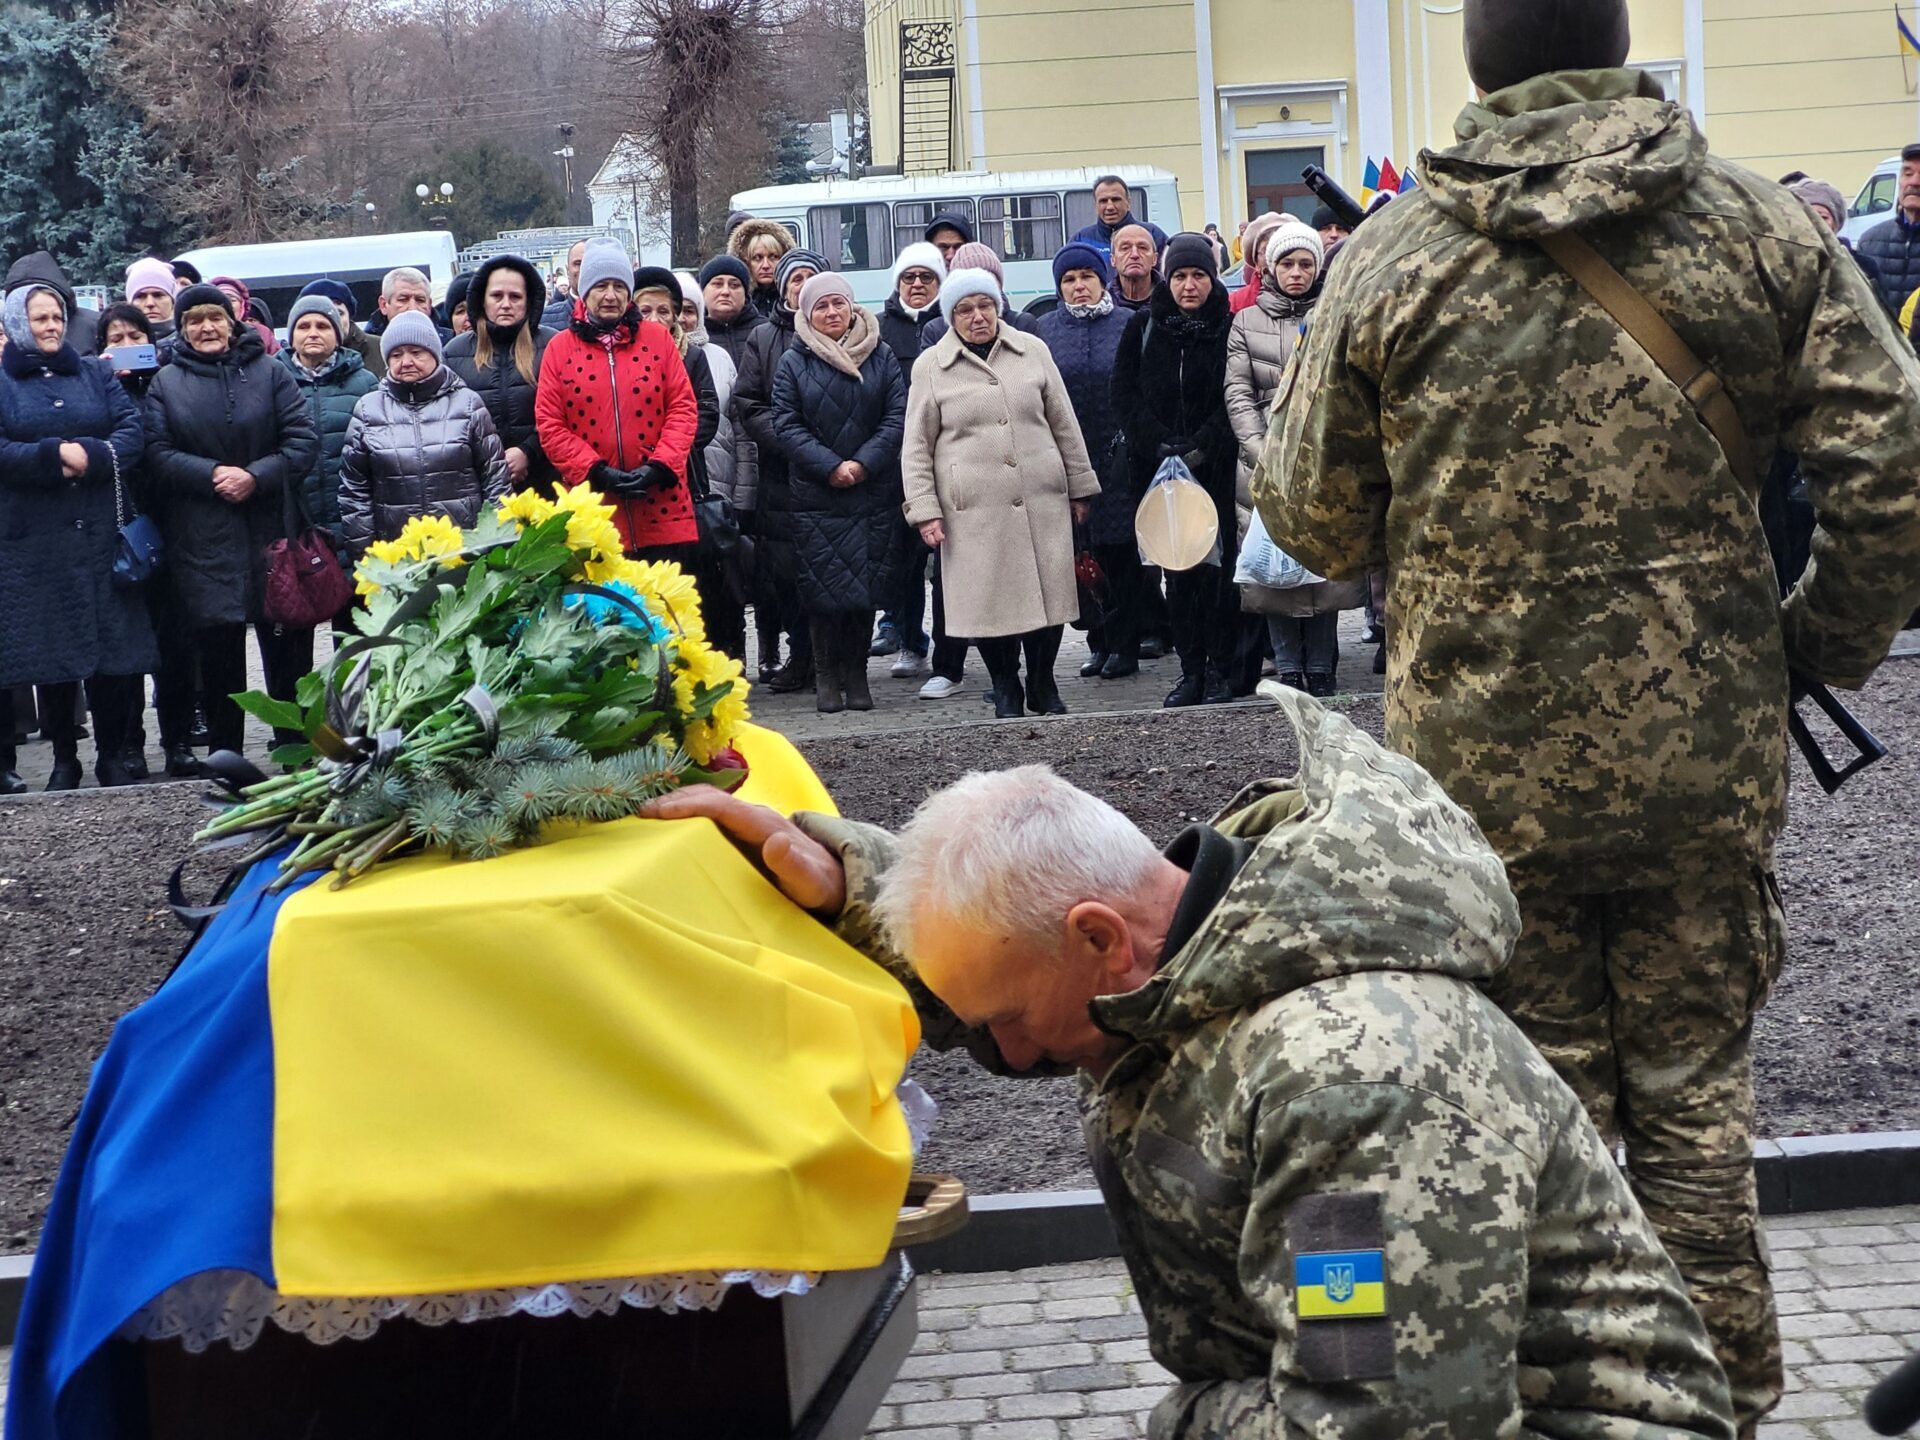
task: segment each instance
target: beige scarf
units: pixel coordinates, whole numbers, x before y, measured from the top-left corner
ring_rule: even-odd
[[[861,374],[861,364],[873,353],[880,340],[877,324],[865,306],[852,306],[852,320],[846,335],[840,340],[829,339],[813,328],[807,315],[795,312],[796,333],[812,352],[846,375],[858,379]]]

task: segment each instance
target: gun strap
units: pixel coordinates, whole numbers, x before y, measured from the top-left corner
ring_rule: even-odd
[[[1733,472],[1743,484],[1754,485],[1759,480],[1747,431],[1717,372],[1704,363],[1645,296],[1575,231],[1560,231],[1536,237],[1536,243],[1639,344],[1656,366],[1677,386],[1720,445]]]

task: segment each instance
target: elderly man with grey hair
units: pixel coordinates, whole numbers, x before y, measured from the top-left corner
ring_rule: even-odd
[[[703,788],[655,801],[649,815],[710,818],[750,851],[789,897],[903,980],[935,1048],[963,1046],[995,1072],[1081,1076],[1087,1143],[1161,1362],[1178,1378],[1149,1420],[1151,1437],[1338,1435],[1348,1440],[1535,1435],[1587,1440],[1733,1436],[1728,1389],[1682,1283],[1572,1092],[1475,984],[1503,965],[1519,924],[1502,865],[1474,823],[1425,772],[1297,691],[1275,694],[1300,736],[1298,777],[1252,784],[1211,824],[1191,827],[1162,852],[1112,807],[1040,767],[969,776],[928,799],[900,834],[816,813],[786,817]]]
[[[434,320],[430,278],[418,268],[402,266],[391,270],[383,278],[378,304],[382,319],[382,329],[398,315],[410,310],[417,310]],[[453,338],[452,331],[434,321],[443,345]]]

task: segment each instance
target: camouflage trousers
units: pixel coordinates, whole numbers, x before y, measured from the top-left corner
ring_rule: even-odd
[[[1750,1045],[1753,1016],[1764,1002],[1784,960],[1786,929],[1771,871],[1748,863],[1700,872],[1671,887],[1576,895],[1514,879],[1524,925],[1509,968],[1486,987],[1490,996],[1511,1016],[1579,1096],[1603,1136],[1624,1143],[1630,1186],[1683,1276],[1728,1376],[1741,1436],[1749,1436],[1782,1394],[1782,1360],[1774,1301],[1758,1221],[1753,1162],[1754,1105]]]

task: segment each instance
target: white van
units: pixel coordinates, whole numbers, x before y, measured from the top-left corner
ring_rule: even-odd
[[[392,269],[408,265],[428,275],[434,301],[442,299],[458,268],[458,251],[453,236],[445,230],[244,245],[216,246],[190,251],[177,257],[194,265],[208,282],[220,275],[244,281],[252,294],[266,303],[277,327],[284,327],[292,305],[305,285],[316,278],[331,278],[347,284],[355,296],[355,318],[363,323],[375,313],[382,279]]]
[[[1881,162],[1860,192],[1850,209],[1850,216],[1840,232],[1847,241],[1855,243],[1868,231],[1890,219],[1898,197],[1900,158],[1896,154]]]
[[[892,291],[890,273],[895,257],[906,244],[922,240],[928,223],[938,213],[957,212],[967,217],[977,237],[1002,257],[1009,299],[1016,309],[1054,293],[1051,259],[1073,234],[1095,222],[1092,187],[1103,174],[1117,174],[1129,183],[1134,218],[1153,221],[1170,234],[1182,228],[1176,175],[1158,167],[1120,166],[1110,171],[1088,168],[1019,172],[986,172],[907,177],[892,176],[763,187],[734,194],[731,208],[783,224],[802,245],[819,253],[852,283],[858,302],[876,310]]]

